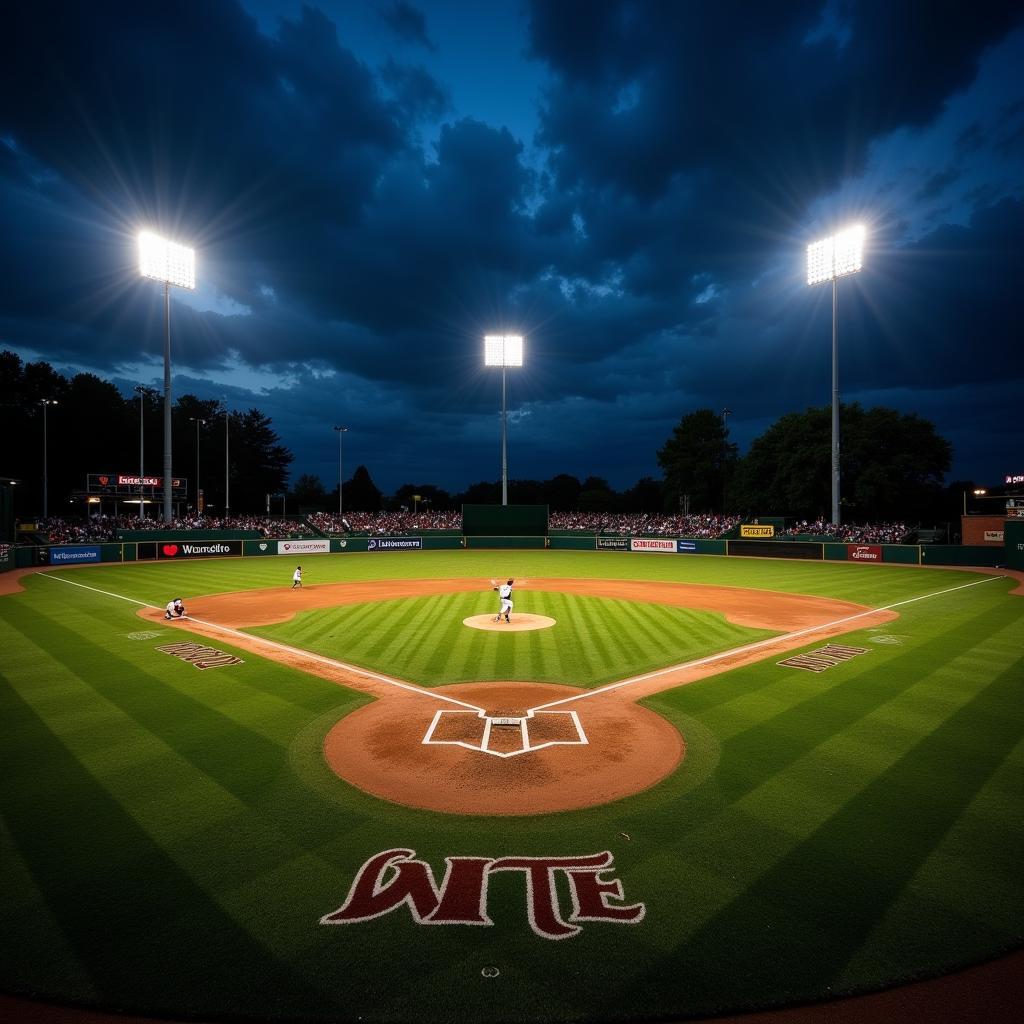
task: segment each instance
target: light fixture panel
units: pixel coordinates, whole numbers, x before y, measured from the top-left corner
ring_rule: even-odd
[[[516,335],[487,335],[485,339],[485,366],[494,366],[518,367],[523,365],[523,337]]]
[[[858,272],[862,269],[863,247],[865,235],[864,226],[858,225],[836,235],[807,246],[807,283],[813,285]]]
[[[139,236],[140,273],[144,277],[181,287],[194,290],[196,285],[195,272],[195,250],[169,241],[149,232],[142,232]]]

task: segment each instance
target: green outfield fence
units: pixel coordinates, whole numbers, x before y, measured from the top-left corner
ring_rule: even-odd
[[[254,538],[251,531],[204,531],[185,532],[147,531],[160,536],[140,536],[115,542],[31,546],[0,544],[0,572],[11,569],[81,564],[224,557],[253,557],[326,553],[367,553],[399,550],[528,549],[629,551],[632,538],[589,533],[562,533],[545,536],[464,536],[452,531],[423,532],[401,537],[354,536],[342,538]],[[1024,568],[1024,520],[1006,522],[1004,546],[960,545],[863,545],[825,541],[789,540],[677,539],[680,554],[783,558],[805,560],[871,562],[893,564]]]

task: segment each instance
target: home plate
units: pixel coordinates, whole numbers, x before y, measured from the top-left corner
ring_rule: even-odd
[[[508,624],[502,619],[496,622],[494,614],[476,615],[464,619],[463,624],[471,628],[502,633],[517,632],[549,628],[556,624],[556,620],[546,616],[527,613],[518,613],[513,610]]]

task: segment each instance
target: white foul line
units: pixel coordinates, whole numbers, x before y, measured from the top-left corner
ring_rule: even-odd
[[[436,692],[430,689],[403,682],[397,679],[311,652],[221,625],[186,615],[182,618],[242,639],[248,643],[256,642],[291,654],[309,659],[406,690],[433,699],[458,705],[484,715],[486,710],[475,705]],[[149,609],[160,611],[158,606],[44,573],[36,575],[131,603]]]
[[[632,677],[569,697],[537,706],[528,710],[527,714],[606,693],[633,684],[683,670],[700,666],[783,642],[892,609],[976,586],[984,583],[1007,578],[1002,576],[993,576],[936,592],[904,600],[885,606],[738,647],[699,659]],[[297,656],[304,657],[437,700],[448,702],[486,715],[485,709],[372,671],[217,624],[185,616],[195,622],[251,642],[261,643]],[[37,575],[158,611],[158,606],[43,573]]]
[[[664,675],[716,662],[736,655],[794,639],[881,612],[982,584],[1007,577],[995,576],[905,600],[786,634],[745,645],[699,659],[643,674],[572,696],[537,706],[529,710],[537,711],[595,696],[630,685]]]

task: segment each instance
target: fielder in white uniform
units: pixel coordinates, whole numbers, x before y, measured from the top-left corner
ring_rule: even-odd
[[[513,601],[511,600],[512,588],[514,583],[514,579],[508,579],[506,583],[498,587],[492,588],[498,593],[501,600],[501,607],[499,612],[494,621],[499,622],[503,616],[507,624],[510,621],[509,614],[513,607]]]
[[[169,620],[175,618],[180,617],[186,614],[184,606],[181,598],[176,598],[166,604],[165,613],[165,619]]]
[[[293,580],[292,589],[298,588],[302,588],[302,573],[301,566],[297,566],[293,574]]]

